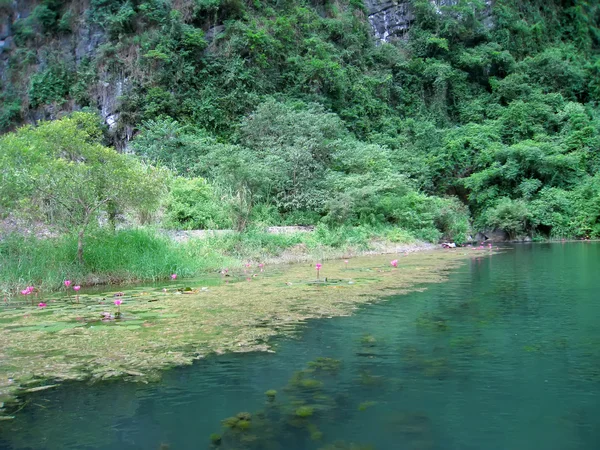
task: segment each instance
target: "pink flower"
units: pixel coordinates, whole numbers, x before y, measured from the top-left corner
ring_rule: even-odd
[[[344,260],[344,263],[347,264],[349,263],[349,260]]]
[[[41,301],[38,305],[39,308],[44,308],[48,305],[46,303],[42,302]]]
[[[29,291],[29,287],[21,291],[21,294],[24,295],[30,295],[32,291],[30,289]]]
[[[78,291],[81,289],[81,286],[77,285],[73,287],[73,290],[77,292]]]
[[[177,273],[176,275],[175,273],[171,275],[171,279],[174,280],[178,279],[177,278]]]
[[[116,306],[120,306],[122,304],[122,300],[121,299],[118,299],[114,300],[114,303]]]
[[[64,283],[65,287],[67,287],[68,288],[71,284],[72,283],[71,280],[65,280]]]
[[[398,265],[398,260],[393,260],[389,263],[394,267],[397,267]]]
[[[316,269],[319,270],[322,268],[322,264],[321,263],[317,263],[315,266]]]

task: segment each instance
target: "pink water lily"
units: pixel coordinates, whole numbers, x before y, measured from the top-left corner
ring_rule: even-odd
[[[72,284],[71,280],[65,280],[64,283],[65,287],[68,287],[66,288],[70,287],[71,283]]]
[[[73,290],[77,292],[78,291],[81,289],[81,286],[77,285],[73,287]]]
[[[397,267],[398,265],[398,260],[394,259],[396,260],[392,260],[390,263],[393,267]]]
[[[33,291],[34,288],[32,286],[28,286],[27,288],[21,291],[21,294],[24,295],[30,295]]]
[[[114,300],[114,303],[116,306],[120,306],[122,304],[122,300],[121,299],[118,299]]]
[[[263,263],[259,263],[258,266],[259,267],[261,272],[263,272],[264,268],[264,264]]]
[[[317,273],[317,279],[319,279],[320,269],[322,268],[322,264],[321,263],[317,263],[315,266]]]
[[[46,303],[42,302],[41,301],[38,305],[39,308],[44,308],[48,305]]]
[[[171,275],[171,279],[174,280],[178,279],[177,278],[177,273],[176,275],[175,273]]]
[[[349,260],[344,260],[344,263],[347,264],[349,263]]]

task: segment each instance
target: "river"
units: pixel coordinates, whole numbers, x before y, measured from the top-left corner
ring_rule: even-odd
[[[445,284],[430,285],[426,291],[388,298],[383,302],[363,306],[351,317],[311,320],[294,337],[276,340],[276,353],[233,354],[211,357],[190,366],[167,371],[160,383],[142,384],[119,381],[91,384],[79,382],[65,384],[55,390],[32,394],[26,407],[11,421],[0,422],[0,449],[5,450],[143,450],[251,449],[312,450],[321,449],[434,450],[594,450],[600,448],[600,242],[511,245],[490,257],[474,258],[453,273]]]

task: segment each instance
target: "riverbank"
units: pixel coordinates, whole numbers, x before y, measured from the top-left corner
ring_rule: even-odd
[[[8,411],[15,411],[14,401],[24,394],[67,380],[104,380],[118,378],[149,382],[159,378],[161,369],[187,364],[207,355],[228,352],[271,351],[272,338],[297,332],[298,325],[311,318],[324,318],[351,314],[359,305],[424,288],[424,284],[444,282],[449,271],[471,258],[489,255],[489,251],[458,249],[397,255],[398,268],[390,266],[390,256],[374,256],[324,262],[318,279],[313,264],[306,263],[280,266],[267,266],[262,271],[256,266],[228,273],[228,277],[216,276],[194,280],[183,280],[164,285],[126,290],[122,292],[82,293],[76,302],[74,297],[66,297],[64,293],[43,298],[46,307],[4,307],[0,316],[0,401],[8,405]],[[122,317],[115,320],[119,309]],[[115,300],[123,302],[116,307]]]
[[[0,253],[2,260],[0,267],[0,296],[13,301],[18,300],[20,290],[32,285],[44,292],[60,290],[64,280],[69,279],[81,286],[105,285],[166,280],[174,273],[189,278],[212,272],[218,272],[225,268],[243,267],[248,262],[274,264],[327,259],[377,253],[409,252],[431,248],[431,244],[423,243],[404,230],[387,227],[344,227],[333,229],[319,226],[312,232],[271,233],[260,230],[250,230],[244,233],[213,234],[181,239],[152,228],[125,229],[114,232],[107,230],[98,230],[90,233],[86,240],[84,265],[76,263],[77,241],[76,236],[68,235],[46,238],[26,237],[19,234],[10,235],[0,242]]]

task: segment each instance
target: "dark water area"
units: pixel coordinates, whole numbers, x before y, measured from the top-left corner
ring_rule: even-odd
[[[171,450],[210,449],[212,432],[222,435],[220,446],[212,448],[306,450],[320,449],[435,450],[597,450],[600,446],[600,243],[581,243],[516,245],[488,258],[473,259],[454,273],[447,283],[429,286],[426,291],[403,296],[394,296],[381,303],[364,306],[354,316],[311,321],[300,330],[296,339],[279,339],[274,354],[237,354],[211,357],[191,366],[169,370],[159,383],[145,385],[123,382],[66,384],[55,390],[31,395],[29,402],[13,421],[0,422],[0,449]],[[234,428],[224,428],[220,422],[241,412],[251,413],[229,422]],[[272,401],[264,393],[271,388],[278,392]]]

